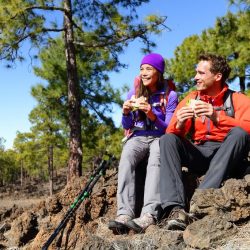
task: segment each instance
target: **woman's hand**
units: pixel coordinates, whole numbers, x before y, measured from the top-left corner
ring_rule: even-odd
[[[151,105],[146,101],[142,101],[141,103],[140,101],[139,107],[140,111],[141,109],[151,121],[155,122],[157,118],[157,116],[153,113]]]
[[[132,110],[134,101],[130,99],[131,100],[127,100],[123,103],[123,107],[122,111],[124,115],[128,115],[131,110]]]

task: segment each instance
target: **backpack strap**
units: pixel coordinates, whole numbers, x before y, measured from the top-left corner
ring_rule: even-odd
[[[224,95],[223,98],[223,107],[215,107],[215,110],[224,110],[227,116],[234,117],[235,113],[233,105],[232,96],[232,94],[236,91],[230,90],[232,89],[227,89],[227,90]],[[200,98],[198,94],[197,95],[195,99],[197,100],[200,100]]]
[[[234,107],[233,106],[232,95],[235,91],[228,89],[225,94],[223,98],[224,104],[223,104],[225,112],[226,112],[227,116],[234,117],[235,115]]]
[[[176,88],[174,81],[171,79],[166,79],[165,82],[166,82],[165,85],[165,106],[167,106],[169,94],[171,90],[174,90],[175,92]]]

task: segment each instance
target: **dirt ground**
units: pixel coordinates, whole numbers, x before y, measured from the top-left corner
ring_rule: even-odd
[[[27,208],[37,204],[49,197],[49,183],[45,181],[42,181],[38,179],[31,180],[26,180],[26,182],[22,187],[19,182],[0,187],[0,208],[10,208],[14,205],[20,208]],[[66,169],[62,169],[57,172],[54,182],[53,189],[54,187],[54,194],[59,192],[65,187],[66,183]]]
[[[4,208],[8,209],[14,206],[15,204],[18,207],[26,208],[30,208],[30,207],[39,203],[45,199],[42,197],[40,198],[23,199],[19,200],[11,199],[1,199],[0,205],[0,209]]]

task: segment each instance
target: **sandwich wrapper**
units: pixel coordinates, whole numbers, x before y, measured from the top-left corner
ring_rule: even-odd
[[[186,104],[186,105],[192,109],[194,111],[195,107],[196,103],[201,103],[204,101],[193,99],[189,99]],[[198,117],[195,112],[194,113],[195,118],[197,118]]]
[[[147,99],[143,96],[139,97],[140,98],[135,98],[135,96],[132,96],[131,100],[133,101],[133,105],[132,103],[133,108],[132,111],[138,110],[139,108],[140,103],[145,101]]]

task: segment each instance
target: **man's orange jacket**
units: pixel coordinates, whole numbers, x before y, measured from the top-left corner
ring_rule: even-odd
[[[194,91],[190,93],[180,102],[175,111],[168,127],[166,130],[167,133],[173,133],[180,136],[184,136],[188,133],[192,133],[192,139],[198,144],[207,140],[214,141],[223,141],[226,136],[230,130],[234,127],[238,126],[242,128],[250,134],[250,98],[243,94],[235,92],[232,96],[233,105],[235,113],[235,117],[234,118],[227,116],[224,110],[216,111],[218,114],[219,120],[216,125],[207,117],[199,117],[192,119],[188,119],[185,124],[185,127],[181,130],[176,129],[176,112],[188,103],[190,99],[196,99],[198,94],[200,100],[211,103],[215,107],[223,107],[223,97],[228,88],[226,84],[222,90],[218,95],[214,97],[203,95],[198,91]]]

